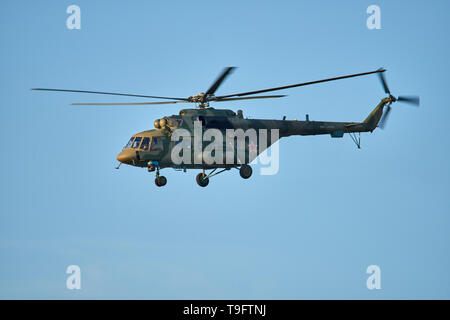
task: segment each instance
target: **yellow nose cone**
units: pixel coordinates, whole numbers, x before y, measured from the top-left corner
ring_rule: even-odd
[[[117,159],[120,162],[126,164],[128,164],[132,162],[134,158],[135,153],[133,151],[129,150],[124,150],[118,154]]]

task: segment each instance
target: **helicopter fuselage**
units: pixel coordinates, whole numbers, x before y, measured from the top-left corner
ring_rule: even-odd
[[[249,142],[245,142],[245,160],[237,159],[235,154],[232,158],[237,160],[232,163],[208,163],[191,161],[187,163],[177,164],[172,160],[172,150],[178,142],[171,138],[176,129],[185,129],[191,134],[191,141],[194,141],[194,124],[197,120],[201,125],[201,135],[209,129],[217,129],[225,136],[227,130],[241,130],[245,132],[250,129],[257,131],[264,130],[268,131],[267,141],[258,141],[258,145],[262,144],[266,147],[256,149],[258,155],[280,138],[296,135],[320,135],[329,134],[334,138],[343,137],[344,133],[361,132],[370,132],[375,129],[382,114],[383,108],[390,100],[386,97],[363,122],[344,122],[310,121],[307,116],[306,121],[292,120],[252,119],[244,118],[240,109],[237,114],[233,110],[209,108],[205,109],[182,109],[178,115],[174,115],[155,120],[155,129],[144,131],[133,135],[116,159],[122,163],[139,167],[147,167],[150,171],[156,166],[160,169],[170,167],[184,169],[205,169],[237,167],[251,162],[253,158],[248,156],[250,149],[255,147]],[[275,140],[271,134],[272,130],[277,130],[277,136]],[[210,142],[203,140],[202,147],[206,147]]]

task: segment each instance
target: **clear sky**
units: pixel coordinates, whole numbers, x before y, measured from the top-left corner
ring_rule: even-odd
[[[449,71],[449,1],[103,1],[3,1],[0,5],[1,74],[0,115],[1,162],[0,241],[0,298],[253,299],[331,299],[450,298],[450,200],[448,75]],[[70,102],[139,102],[143,99],[29,91],[32,86],[127,92],[152,95],[187,96],[206,90],[224,66],[239,66],[216,94],[232,93],[384,68],[393,94],[419,94],[422,103],[419,109],[395,103],[387,128],[362,135],[362,149],[358,151],[349,136],[334,140],[330,136],[290,137],[280,141],[280,171],[274,176],[260,176],[256,167],[252,178],[244,181],[235,170],[212,178],[207,188],[201,188],[194,182],[197,171],[177,172],[171,169],[162,170],[169,182],[163,189],[154,186],[154,173],[125,165],[115,171],[116,156],[132,134],[153,128],[153,120],[179,112],[178,106],[125,107],[69,107]],[[243,111],[250,118],[303,119],[308,112],[311,120],[362,121],[385,95],[375,75],[283,91],[290,96],[279,100],[224,103],[216,106]],[[81,267],[81,290],[66,289],[66,267],[75,264]],[[381,290],[366,289],[366,267],[377,264],[381,269]],[[81,7],[81,30],[66,29],[67,7],[73,3]],[[381,7],[381,30],[368,30],[366,8],[373,3]]]

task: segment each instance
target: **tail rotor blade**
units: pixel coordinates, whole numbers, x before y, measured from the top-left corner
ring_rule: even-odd
[[[391,110],[391,106],[388,106],[385,112],[379,122],[379,126],[381,129],[385,129],[389,115]]]
[[[410,104],[418,107],[420,104],[420,97],[418,96],[399,96],[396,101],[408,103]]]
[[[383,88],[385,92],[385,93],[390,95],[391,94],[385,78],[383,73],[381,72],[379,73],[378,73],[380,80],[382,84]]]

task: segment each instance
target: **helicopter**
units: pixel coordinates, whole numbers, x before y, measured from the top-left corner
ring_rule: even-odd
[[[239,170],[240,176],[244,179],[250,178],[253,171],[250,164],[256,157],[281,138],[296,135],[306,136],[330,134],[332,138],[342,138],[347,132],[359,149],[361,144],[360,137],[361,132],[373,132],[377,127],[384,128],[394,102],[404,102],[419,107],[420,101],[418,96],[393,96],[383,75],[386,70],[382,68],[372,71],[264,89],[225,95],[214,95],[225,79],[234,71],[235,67],[226,67],[207,91],[186,98],[144,95],[112,92],[44,88],[32,88],[32,90],[110,95],[165,100],[153,102],[110,103],[71,103],[75,106],[120,106],[192,103],[196,104],[195,108],[180,110],[178,115],[166,116],[153,122],[155,128],[134,134],[117,157],[119,164],[116,169],[122,164],[145,168],[150,172],[156,172],[155,183],[159,188],[167,184],[167,180],[159,171],[165,168],[172,168],[176,170],[199,169],[203,171],[196,176],[196,183],[201,187],[206,187],[213,176],[234,168]],[[368,75],[377,73],[385,93],[389,96],[383,98],[368,116],[361,122],[345,122],[309,121],[309,114],[304,121],[292,120],[259,119],[244,118],[243,110],[217,109],[210,107],[210,103],[254,99],[269,99],[285,97],[285,95],[254,95],[263,93]],[[238,154],[239,148],[234,135],[226,142],[215,137],[216,146],[230,147],[231,153],[227,151],[226,158],[233,161],[223,161],[209,162],[201,158],[208,141],[200,141],[200,153],[192,147],[192,139],[188,139],[181,152],[179,150],[180,142],[173,138],[180,129],[185,129],[185,138],[195,138],[194,133],[196,128],[203,130],[214,130],[225,135],[231,130],[266,130],[266,136],[259,135],[254,142],[244,136],[240,149],[242,153]],[[199,161],[174,161],[174,153],[175,149],[189,160],[201,154]],[[215,147],[212,153],[218,155],[219,160],[225,159],[225,153],[219,153]],[[211,170],[210,174],[205,172]]]

